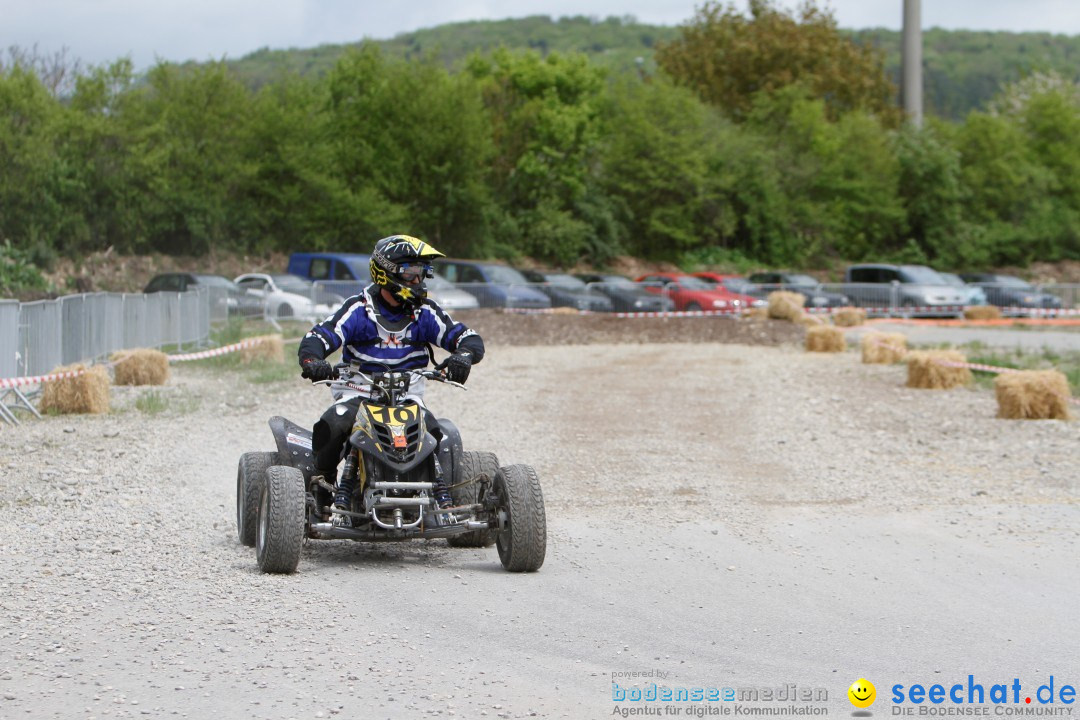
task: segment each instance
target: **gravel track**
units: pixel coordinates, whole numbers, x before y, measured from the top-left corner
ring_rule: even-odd
[[[328,396],[300,380],[254,385],[243,372],[179,366],[166,392],[175,408],[150,417],[132,407],[141,390],[114,388],[114,413],[100,417],[55,417],[0,432],[0,717],[365,717],[609,717],[612,673],[660,669],[674,685],[818,686],[828,688],[831,713],[851,712],[843,692],[859,676],[877,682],[882,716],[889,683],[965,679],[968,673],[1032,683],[1080,681],[1080,630],[1075,622],[1080,575],[1075,562],[1080,536],[1080,423],[996,421],[993,394],[981,390],[921,391],[903,388],[903,368],[860,365],[856,354],[811,355],[790,344],[771,347],[710,343],[525,347],[494,343],[464,392],[441,386],[428,390],[428,405],[461,427],[467,449],[494,451],[502,464],[530,463],[541,477],[548,516],[547,562],[537,574],[505,573],[494,549],[449,548],[441,541],[395,544],[307,542],[295,576],[264,576],[236,537],[234,487],[240,453],[274,448],[266,420],[276,413],[308,425],[320,415]]]

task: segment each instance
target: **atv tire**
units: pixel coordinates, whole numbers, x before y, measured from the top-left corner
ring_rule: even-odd
[[[530,572],[538,570],[544,562],[546,551],[546,518],[542,493],[538,477],[532,466],[520,464],[502,467],[495,481],[499,499],[498,511],[506,515],[504,527],[497,534],[496,543],[502,566],[509,572]]]
[[[465,451],[462,455],[460,478],[456,482],[464,483],[475,479],[481,475],[487,475],[489,484],[494,482],[500,470],[498,460],[494,453],[488,452]],[[496,532],[491,530],[476,530],[463,534],[452,536],[447,539],[449,545],[453,547],[465,547],[478,548],[489,547],[495,543]],[[450,489],[454,506],[471,505],[479,502],[480,484],[473,482]]]
[[[265,482],[267,469],[276,462],[277,452],[249,452],[242,455],[238,463],[236,494],[237,514],[237,529],[240,542],[245,546],[253,547],[255,543],[261,489]]]
[[[273,466],[268,469],[266,480],[261,491],[256,544],[257,563],[264,573],[294,573],[298,564],[306,528],[306,498],[304,477],[301,470],[288,466]]]

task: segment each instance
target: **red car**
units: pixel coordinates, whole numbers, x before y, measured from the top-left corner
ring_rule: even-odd
[[[690,275],[657,273],[639,277],[637,282],[642,284],[651,293],[668,295],[674,302],[677,311],[698,311],[741,310],[749,307],[745,296],[732,293],[701,278]]]
[[[711,285],[724,290],[740,299],[745,307],[755,307],[767,305],[767,301],[756,295],[748,294],[752,291],[757,291],[757,287],[742,276],[709,272],[696,272],[694,276],[702,279]]]

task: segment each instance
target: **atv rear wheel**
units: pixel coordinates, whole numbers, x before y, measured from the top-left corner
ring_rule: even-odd
[[[241,456],[238,464],[236,494],[238,536],[241,543],[251,548],[255,545],[258,511],[261,489],[264,484],[268,468],[276,462],[277,452],[248,452]]]
[[[306,501],[304,477],[301,470],[288,466],[271,466],[267,472],[267,476],[260,495],[260,504],[255,546],[258,565],[264,573],[291,573],[295,571],[298,563],[305,533],[306,517]]]
[[[467,484],[451,488],[451,495],[455,506],[476,504],[479,500],[480,485],[476,482],[469,482],[483,475],[487,475],[489,484],[494,482],[500,470],[498,460],[494,453],[488,452],[465,451],[462,455],[460,478],[455,482]],[[495,532],[490,530],[476,530],[464,534],[453,536],[446,539],[451,547],[472,547],[476,548],[489,547],[495,543]]]
[[[513,572],[531,572],[540,568],[544,562],[546,551],[546,518],[542,493],[538,477],[532,466],[520,464],[503,467],[496,477],[495,484],[499,499],[498,512],[505,515],[505,522],[496,539],[497,549],[504,569]]]

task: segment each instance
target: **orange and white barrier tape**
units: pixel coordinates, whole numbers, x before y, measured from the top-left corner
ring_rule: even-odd
[[[11,389],[22,386],[33,385],[63,379],[73,378],[83,374],[87,371],[86,369],[55,373],[39,376],[34,376],[10,378],[0,378],[0,389]]]
[[[621,318],[674,317],[699,317],[736,315],[745,312],[746,308],[730,308],[726,309],[690,311],[664,311],[642,312],[599,312],[583,310],[576,311],[578,315],[592,315]],[[571,314],[560,308],[503,308],[504,312],[515,314],[553,314],[564,315]]]
[[[169,362],[179,362],[203,359],[219,356],[257,345],[263,342],[260,338],[253,340],[248,340],[214,349],[192,353],[182,354],[168,355]]]
[[[56,380],[72,378],[83,374],[88,370],[69,371],[36,376],[29,376],[9,378],[0,378],[0,389],[11,389],[23,386],[35,385]],[[192,353],[168,355],[168,361],[173,362],[179,362],[203,359],[222,355],[263,343],[263,339],[253,339],[214,349]],[[285,344],[299,342],[301,338],[282,340]],[[107,363],[111,366],[114,363]]]

